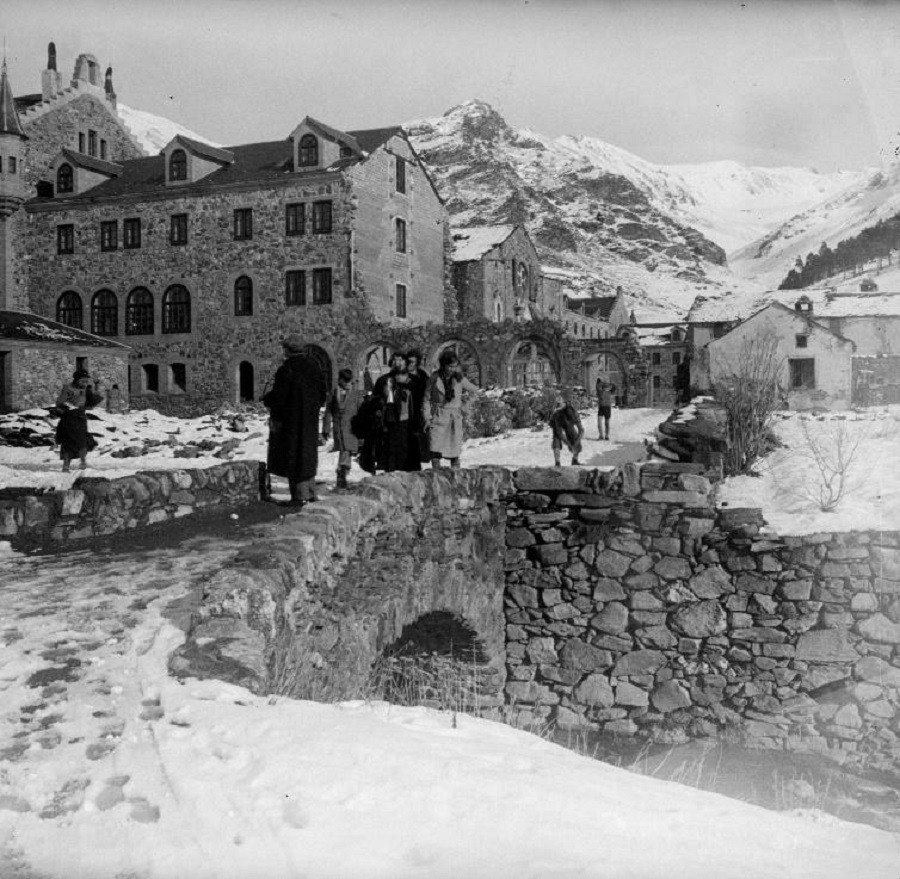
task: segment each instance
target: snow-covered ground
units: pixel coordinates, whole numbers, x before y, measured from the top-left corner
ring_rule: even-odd
[[[0,876],[4,879],[351,879],[423,877],[601,877],[643,879],[897,878],[900,873],[900,840],[895,834],[837,820],[817,810],[776,812],[597,762],[501,724],[431,710],[362,702],[329,705],[261,697],[222,682],[177,681],[167,675],[167,657],[184,639],[176,611],[200,581],[240,548],[241,538],[219,537],[122,555],[77,553],[54,556],[0,555]],[[102,443],[90,457],[88,475],[114,476],[140,469],[210,466],[224,460],[214,452],[238,437],[226,456],[262,458],[266,429],[260,416],[246,417],[243,426],[228,416],[182,421],[148,413],[101,417],[93,426]],[[613,442],[600,442],[590,417],[584,462],[597,467],[640,456],[644,439],[667,413],[657,410],[616,410],[613,415]],[[547,428],[467,443],[464,464],[551,464]],[[50,449],[0,447],[0,484],[64,486],[79,474],[62,474]],[[774,454],[769,474],[732,482],[723,496],[734,506],[749,504],[755,490],[765,502],[799,465],[788,457],[793,447]],[[870,421],[842,422],[855,430],[867,430],[863,469],[875,471],[878,454],[889,465],[888,446],[900,409]],[[885,465],[870,481],[883,499],[897,476]],[[139,447],[146,440],[155,443],[145,457],[115,458],[112,451]],[[787,441],[795,441],[800,419],[792,415],[777,427]],[[336,454],[324,450],[319,473],[331,482]],[[174,458],[174,451],[208,441],[196,458]],[[852,503],[874,498],[861,487]]]
[[[729,478],[717,490],[717,500],[720,506],[761,508],[770,530],[780,535],[789,535],[871,529],[900,530],[900,470],[897,466],[900,405],[852,412],[839,412],[815,416],[799,413],[786,413],[776,417],[773,428],[784,446],[775,450],[754,468],[754,475]],[[845,476],[843,496],[832,511],[822,510],[819,499],[828,495],[827,480],[831,478],[834,491],[838,488],[837,472],[843,468]],[[847,463],[846,467],[837,466],[840,454]],[[824,466],[820,468],[816,460],[816,449]]]
[[[333,705],[258,697],[222,681],[177,681],[167,675],[167,656],[184,638],[166,611],[185,597],[191,584],[214,570],[236,547],[227,540],[194,543],[140,554],[25,557],[0,561],[0,869],[3,879],[391,879],[602,877],[642,879],[800,879],[896,879],[900,860],[898,836],[811,810],[778,812],[597,762],[505,725],[426,709],[360,702]]]

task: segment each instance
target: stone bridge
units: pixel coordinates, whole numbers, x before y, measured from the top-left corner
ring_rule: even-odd
[[[900,757],[900,534],[868,531],[783,538],[764,532],[759,510],[714,510],[702,465],[649,462],[607,470],[568,468],[506,470],[497,468],[381,475],[258,530],[255,546],[210,579],[187,642],[172,660],[173,673],[227,678],[260,692],[283,690],[287,647],[300,664],[288,667],[295,694],[308,698],[347,698],[362,695],[379,661],[411,645],[423,653],[446,654],[461,646],[482,673],[473,710],[528,726],[547,726],[672,741],[719,734],[730,727],[764,747],[834,751],[842,758],[890,763]]]

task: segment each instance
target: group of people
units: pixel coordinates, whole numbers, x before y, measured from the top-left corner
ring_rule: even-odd
[[[389,371],[377,380],[368,395],[353,386],[353,372],[346,368],[339,370],[337,386],[328,394],[321,369],[306,352],[303,338],[294,333],[283,341],[285,360],[275,373],[272,387],[262,398],[270,413],[270,431],[267,460],[267,473],[287,478],[290,492],[289,506],[299,507],[316,500],[315,481],[318,462],[320,408],[325,407],[320,439],[332,441],[338,456],[336,488],[347,488],[353,457],[358,455],[360,466],[369,472],[417,471],[428,461],[434,469],[440,468],[442,459],[448,459],[452,468],[459,468],[463,437],[462,394],[479,389],[463,375],[457,354],[449,349],[441,353],[438,368],[431,376],[423,368],[421,351],[395,352],[389,360]]]

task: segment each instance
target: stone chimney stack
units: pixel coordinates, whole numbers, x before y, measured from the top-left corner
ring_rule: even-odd
[[[56,48],[54,42],[50,42],[48,48],[48,60],[47,67],[42,74],[42,97],[44,101],[48,101],[57,95],[62,89],[62,84],[61,77],[57,69],[56,56]]]
[[[117,107],[117,97],[113,86],[112,75],[113,73],[111,65],[106,68],[104,87],[107,99],[114,109]]]

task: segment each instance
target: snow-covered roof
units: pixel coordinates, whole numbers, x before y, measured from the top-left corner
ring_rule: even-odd
[[[687,316],[688,323],[711,323],[743,320],[771,303],[777,303],[792,308],[800,301],[807,300],[812,307],[813,316],[819,318],[900,316],[900,293],[860,292],[837,292],[831,287],[768,291],[753,299],[741,299],[734,297],[726,297],[711,299],[697,298]]]
[[[123,355],[130,347],[114,340],[98,336],[88,332],[68,326],[40,315],[24,312],[1,310],[0,315],[0,338],[24,341],[57,343],[121,349]]]
[[[516,228],[514,224],[498,224],[500,225],[478,226],[454,230],[452,234],[454,244],[453,257],[454,262],[465,262],[479,259],[495,247],[506,241]]]
[[[675,344],[683,344],[685,329],[679,325],[673,325],[665,327],[648,327],[634,326],[630,328],[636,336],[640,346],[651,346]],[[673,331],[679,331],[679,336],[677,340],[673,340]]]

